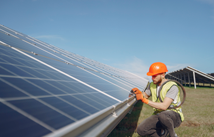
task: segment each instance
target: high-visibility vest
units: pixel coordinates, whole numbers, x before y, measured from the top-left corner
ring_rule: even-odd
[[[169,89],[174,85],[178,86],[175,82],[171,81],[170,81],[166,83],[162,88],[160,92],[160,97],[162,100],[163,101]],[[157,96],[157,85],[152,82],[150,84],[150,89],[152,96],[152,101],[155,102],[160,102],[159,98]],[[173,102],[175,101],[173,101],[170,105],[170,106],[173,105],[173,106],[177,106],[181,103],[180,98],[180,89],[178,88],[179,91],[175,99],[176,101],[175,105]],[[184,119],[184,115],[183,115],[181,107],[179,107],[175,109],[168,109],[166,110],[171,110],[176,112],[180,114],[181,120],[182,122]],[[160,111],[164,111],[164,110],[153,108],[154,109],[154,113],[152,114],[156,114],[162,112]]]

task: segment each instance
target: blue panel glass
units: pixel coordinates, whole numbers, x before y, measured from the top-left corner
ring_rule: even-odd
[[[26,65],[27,63],[27,66],[32,67],[36,69],[47,69],[49,68],[40,63],[36,61],[30,59],[28,60],[24,60],[22,63]],[[26,62],[26,63],[25,64],[25,62]],[[28,66],[28,64],[29,64],[29,65]]]
[[[102,91],[111,93],[111,95],[121,100],[127,99],[129,91],[128,90],[126,91],[121,88],[118,87],[103,80],[91,74],[76,67],[71,65],[67,65],[67,64],[51,60],[48,60],[41,57],[39,57],[39,59],[44,61],[53,66],[72,76],[73,76],[78,79]],[[115,92],[110,92],[113,91]]]
[[[22,70],[15,68],[7,68],[10,70],[17,73],[17,75],[22,76],[32,76],[25,72],[28,72],[31,74],[38,76],[36,77],[45,78],[58,79],[67,80],[71,80],[68,77],[61,74],[57,73],[53,70],[46,66],[34,60],[30,59],[30,58],[15,51],[10,48],[2,46],[1,48],[4,49],[4,53],[6,51],[8,51],[8,53],[14,53],[9,55],[11,55],[13,56],[12,58],[8,56],[2,55],[5,59],[8,59],[8,62],[11,63],[23,66],[27,66],[31,67],[38,68],[40,73],[42,73],[42,75],[35,72],[35,73],[30,72],[29,68],[28,71],[24,72]],[[27,69],[26,67],[25,71]],[[48,74],[51,73],[53,74]],[[41,70],[42,69],[44,70]],[[50,71],[47,71],[48,70]]]
[[[41,95],[50,95],[50,94],[39,88],[30,83],[23,79],[17,78],[8,78],[4,77],[6,78],[1,78],[3,79],[14,85],[19,88],[26,92],[27,92],[32,95],[36,96]]]
[[[52,78],[52,79],[56,79],[63,80],[73,81],[73,79],[69,78],[69,77],[55,71],[49,71],[46,73],[49,73]]]
[[[27,96],[27,95],[18,90],[10,85],[9,85],[6,83],[2,81],[1,80],[0,78],[0,97],[2,98],[17,97],[23,97]]]
[[[129,90],[132,88],[124,84],[122,84],[115,80],[117,78],[113,77],[113,79],[110,78],[102,74],[95,72],[91,72],[109,81],[122,87],[128,90]],[[64,56],[61,58],[63,58],[71,63],[72,63],[79,66],[86,67],[87,69],[88,64],[85,66],[68,58]],[[105,71],[102,71],[102,69],[97,69],[96,67],[90,66],[91,67],[95,70],[99,71],[100,72],[109,73]],[[112,74],[117,76],[119,74]],[[59,56],[58,53],[57,56]]]
[[[58,109],[69,115],[74,118],[78,120],[83,118],[89,115],[90,114],[87,114],[79,109],[63,101],[58,98],[54,97],[50,97],[46,98],[41,98],[41,100],[42,100]]]
[[[36,69],[36,71],[38,71],[39,73],[44,74],[48,79],[61,80],[62,79],[62,80],[65,80],[65,79],[63,79],[64,77],[61,75],[61,76],[58,75],[56,76],[56,75],[54,75],[56,73],[49,69],[47,70]],[[58,77],[57,77],[58,76]]]
[[[27,66],[39,69],[49,70],[50,68],[42,64],[41,63],[34,60],[26,56],[25,55],[22,59],[25,61],[21,62],[25,65],[27,65]],[[27,62],[27,64],[24,63]]]
[[[54,81],[48,81],[48,83],[55,86],[60,89],[69,94],[76,93],[78,93],[73,90],[75,89],[69,88],[67,86],[63,85],[58,82]],[[47,81],[46,80],[46,82],[47,82]]]
[[[0,58],[0,62],[4,62],[5,64],[6,61]]]
[[[0,50],[0,58],[2,58],[2,61],[4,57],[5,61],[3,62],[7,62],[20,65],[22,65],[36,68],[40,68],[47,69],[47,67],[38,62],[33,60],[26,56],[16,51],[11,49],[12,48],[2,46]],[[9,60],[7,61],[7,58],[11,59],[13,61],[9,62]],[[2,52],[1,50],[2,48]]]
[[[29,114],[33,116],[39,120],[56,129],[58,129],[74,122],[74,121],[60,113],[41,103],[36,100],[32,99],[27,99],[25,100],[9,101],[12,104],[21,109]]]
[[[0,101],[0,109],[1,107],[0,116],[1,120],[0,121],[0,136],[3,137],[15,137],[13,136],[20,137],[35,137],[42,136],[51,132],[47,129],[38,124],[24,116],[7,106],[3,104]],[[3,110],[5,111],[2,111]]]
[[[29,81],[46,90],[53,94],[67,94],[56,87],[53,86],[55,85],[51,85],[46,81],[39,80],[29,79]]]
[[[13,53],[15,52],[10,52],[8,51],[9,47],[7,47],[1,46],[0,49],[0,54],[6,56],[12,56],[10,57],[14,56]],[[11,48],[10,51],[12,51]]]
[[[33,63],[28,63],[31,61],[28,61],[28,62],[23,59],[19,58],[15,58],[14,56],[13,60],[17,60],[16,61],[21,63],[23,67],[24,66],[35,68],[35,65],[31,64]]]
[[[85,93],[94,92],[98,92],[93,89],[80,83],[76,82],[58,82],[66,86],[67,87],[71,88],[72,89],[72,93]]]
[[[17,36],[21,36],[21,35],[26,37],[28,36],[24,34],[16,31],[12,29],[5,26],[1,26],[0,24],[0,27],[1,29],[7,31],[5,32],[9,32],[9,33]]]
[[[86,104],[88,103],[84,101],[71,96],[63,96],[59,97],[71,103],[76,105],[78,107],[92,114],[99,111],[100,110],[96,108],[89,104]]]
[[[109,97],[108,97],[105,95],[101,93],[97,92],[98,93],[94,93],[86,94],[84,95],[91,99],[103,104],[104,106],[108,107],[112,105],[114,105],[118,103],[119,102],[115,100]],[[81,99],[81,95],[76,95],[79,96],[80,96]]]
[[[1,66],[7,70],[9,70],[9,71],[14,73],[19,76],[27,77],[31,77],[33,76],[28,73],[20,69],[15,66],[7,64],[1,64]]]
[[[104,75],[99,73],[94,73],[97,75],[115,84],[125,89],[129,90],[132,88],[126,85],[121,83],[114,79],[114,76],[113,79],[110,78]]]
[[[38,72],[31,68],[23,67],[17,67],[29,73],[35,77],[40,78],[48,78],[48,77]]]
[[[21,63],[14,60],[8,56],[0,55],[0,58],[4,60],[6,62],[17,65],[23,65]]]
[[[5,56],[9,56],[14,58],[15,57],[22,58],[26,56],[22,54],[21,54],[18,52],[14,50],[9,47],[4,46],[0,46],[0,50],[1,48],[0,53],[1,54]]]
[[[15,75],[6,70],[1,67],[0,66],[0,74],[3,75]],[[1,62],[0,65],[1,66]]]
[[[19,49],[30,51],[31,53],[31,51],[38,54],[49,57],[56,59],[57,59],[56,57],[41,50],[32,45],[20,40],[21,39],[14,38],[16,37],[5,35],[7,34],[0,33],[0,40],[7,44],[16,48],[21,48]]]
[[[104,105],[103,102],[98,102],[98,100],[93,100],[96,98],[92,98],[88,97],[88,94],[77,94],[79,95],[74,95],[72,96],[80,99],[86,102],[86,103],[91,105],[99,109],[100,110],[105,109],[107,106]]]
[[[126,72],[124,73],[124,71],[121,70],[121,71],[116,71],[111,68],[110,69],[105,67],[104,69],[103,67],[99,67],[98,68],[93,66],[93,65],[90,66],[94,69],[105,73],[112,74],[112,75],[121,76],[121,77],[114,77],[114,76],[112,76],[112,78],[122,82],[122,83],[127,83],[128,84],[127,86],[129,87],[126,88],[126,86],[123,86],[123,88],[126,88],[127,89],[130,90],[130,86],[132,87],[142,87],[143,89],[144,87],[142,87],[143,84],[141,83],[142,82],[142,79],[139,79],[138,77],[132,75],[132,74],[130,74],[129,72]],[[100,74],[97,74],[106,79],[109,79],[104,76],[104,77],[101,75]],[[118,82],[114,83],[118,85],[120,85],[120,84],[118,84]],[[128,86],[129,84],[130,86]],[[112,80],[109,80],[112,81]],[[99,68],[99,70],[98,69]]]

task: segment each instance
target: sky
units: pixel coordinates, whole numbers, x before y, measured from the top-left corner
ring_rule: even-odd
[[[170,72],[189,66],[206,73],[214,73],[214,0],[2,0],[0,6],[0,24],[60,48],[88,58],[120,69],[129,71],[143,77],[148,78],[146,75],[151,64],[155,62],[162,62],[166,64]]]

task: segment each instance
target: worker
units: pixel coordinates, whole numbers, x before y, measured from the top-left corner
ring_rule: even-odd
[[[160,101],[158,97],[158,92],[160,87],[164,82],[168,81],[165,77],[166,72],[168,72],[167,68],[165,64],[160,62],[155,62],[150,66],[149,71],[147,74],[148,76],[152,76],[152,81],[147,88],[143,93],[137,88],[133,88],[132,90],[136,95],[137,100],[141,100],[144,103],[152,107],[153,107],[154,111],[153,115],[146,119],[141,123],[139,125],[137,128],[137,133],[142,136],[149,135],[153,137],[165,136],[169,134],[170,136],[171,137],[176,137],[177,135],[174,130],[174,128],[179,127],[184,118],[181,107],[176,108],[172,109],[169,109],[169,106],[178,106],[180,103],[180,91],[177,84],[175,82],[171,81],[170,81],[163,85],[163,86],[160,92],[160,96],[163,101],[163,102]],[[152,101],[147,99],[151,96],[152,97]]]

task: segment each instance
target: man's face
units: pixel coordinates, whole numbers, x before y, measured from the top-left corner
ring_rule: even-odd
[[[158,84],[161,83],[162,80],[161,75],[163,74],[155,74],[157,75],[153,75],[152,78],[154,84]]]

